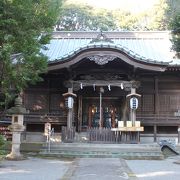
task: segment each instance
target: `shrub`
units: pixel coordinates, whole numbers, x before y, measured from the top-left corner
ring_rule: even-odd
[[[5,143],[5,139],[4,136],[0,135],[0,150]]]

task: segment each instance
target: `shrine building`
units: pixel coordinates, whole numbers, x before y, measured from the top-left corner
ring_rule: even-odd
[[[24,92],[24,104],[30,113],[25,116],[25,122],[26,130],[23,136],[23,141],[44,141],[44,131],[46,122],[50,124],[55,136],[60,141],[70,138],[71,140],[84,137],[84,140],[91,141],[110,141],[109,136],[115,138],[114,142],[123,143],[128,143],[134,140],[141,143],[148,143],[157,142],[163,139],[172,139],[178,142],[178,130],[180,126],[180,59],[174,59],[174,53],[171,49],[170,33],[166,31],[158,32],[145,32],[54,32],[51,40],[42,51],[48,58],[48,72],[41,76],[45,80],[34,85],[30,85]],[[103,131],[107,135],[102,135],[105,139],[99,139],[93,136],[94,131],[97,136],[99,130],[100,135]],[[67,134],[72,131],[72,136]]]

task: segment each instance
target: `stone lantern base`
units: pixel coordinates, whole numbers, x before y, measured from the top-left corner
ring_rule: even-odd
[[[20,152],[21,138],[21,134],[25,129],[25,128],[23,124],[24,118],[24,114],[28,113],[28,111],[23,107],[22,103],[22,99],[19,95],[15,100],[15,106],[7,110],[7,113],[12,115],[12,123],[9,127],[8,125],[9,130],[12,132],[12,144],[11,153],[6,156],[6,159],[11,160],[21,160],[25,159],[23,155],[22,156]]]
[[[6,156],[6,159],[9,160],[16,160],[14,161],[18,160],[16,161],[21,160],[25,160],[26,158],[21,154],[16,154],[18,153],[15,154],[11,152],[11,153]]]

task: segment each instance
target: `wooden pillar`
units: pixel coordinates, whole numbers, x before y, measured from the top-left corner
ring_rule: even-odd
[[[78,99],[78,132],[81,132],[82,126],[82,96],[80,95]]]
[[[159,87],[158,83],[159,81],[157,75],[154,79],[154,91],[155,89],[154,96],[154,114],[156,115],[154,121],[157,121],[158,120],[159,110]],[[157,125],[154,125],[154,142],[157,142]]]
[[[130,109],[130,116],[132,123],[133,128],[135,126],[136,116],[136,110],[134,109]],[[136,89],[135,88],[131,88],[131,94],[136,94]]]
[[[158,77],[155,77],[154,80],[154,92],[155,90],[154,97],[154,112],[157,116],[159,113],[159,91],[158,93],[159,89],[158,82]]]
[[[73,123],[72,117],[73,119],[73,108],[68,108],[67,122],[67,127],[69,130],[72,126],[72,121]],[[72,93],[72,88],[68,88],[68,93]]]
[[[92,126],[93,113],[92,112],[93,107],[91,106],[89,106],[88,111],[88,127],[91,128]]]
[[[111,112],[111,124],[112,128],[115,128],[115,109],[116,108],[112,107]]]
[[[102,105],[102,93],[104,93],[104,90],[102,86],[100,89],[100,100],[99,98],[100,104],[99,105],[100,113],[99,126],[101,129],[103,126],[103,114],[102,110],[103,112]]]
[[[157,142],[157,125],[154,125],[154,142]]]
[[[180,144],[180,126],[178,126],[178,144]]]
[[[48,79],[48,113],[50,113],[50,107],[51,109],[50,104],[51,100],[50,87],[50,79]]]
[[[125,122],[123,123],[126,124],[126,122],[129,118],[129,115],[127,103],[127,99],[124,98],[122,105],[122,116],[121,121]]]
[[[74,118],[73,113],[73,105],[74,99],[76,96],[77,95],[73,93],[73,89],[72,88],[68,88],[68,93],[63,94],[63,95],[68,101],[68,107],[67,122],[67,128],[70,129],[72,128],[73,116]]]

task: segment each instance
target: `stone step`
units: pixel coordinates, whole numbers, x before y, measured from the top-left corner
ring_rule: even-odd
[[[157,148],[161,147],[156,143],[150,144],[111,144],[95,143],[52,143],[50,144],[54,146],[73,147],[100,147],[104,146],[102,147],[108,147],[106,148],[111,147],[125,148],[129,147],[128,148],[130,147],[137,148]]]
[[[79,144],[75,143],[61,143],[57,144],[50,144],[51,148],[51,149],[56,150],[64,150],[68,149],[75,150],[95,150],[100,151],[105,150],[112,151],[110,150],[117,151],[151,151],[160,151],[160,146],[156,144],[157,145],[152,144],[152,145],[132,144],[87,144],[83,143]],[[44,148],[47,148],[48,146],[48,144],[44,144]]]
[[[163,155],[161,151],[160,146],[156,144],[98,144],[78,143],[62,143],[60,144],[51,144],[50,149],[48,148],[47,143],[44,147],[41,152],[42,157],[43,156],[48,156],[67,157],[103,157],[114,158],[137,159],[163,159]]]
[[[163,153],[154,153],[150,152],[146,153],[138,152],[135,153],[131,152],[123,152],[125,153],[119,152],[114,153],[112,152],[85,152],[67,151],[63,151],[56,153],[58,152],[45,152],[45,151],[41,153],[41,156],[50,157],[57,157],[74,158],[115,158],[132,159],[150,159],[154,160],[158,159],[162,159],[165,157],[161,154]]]

